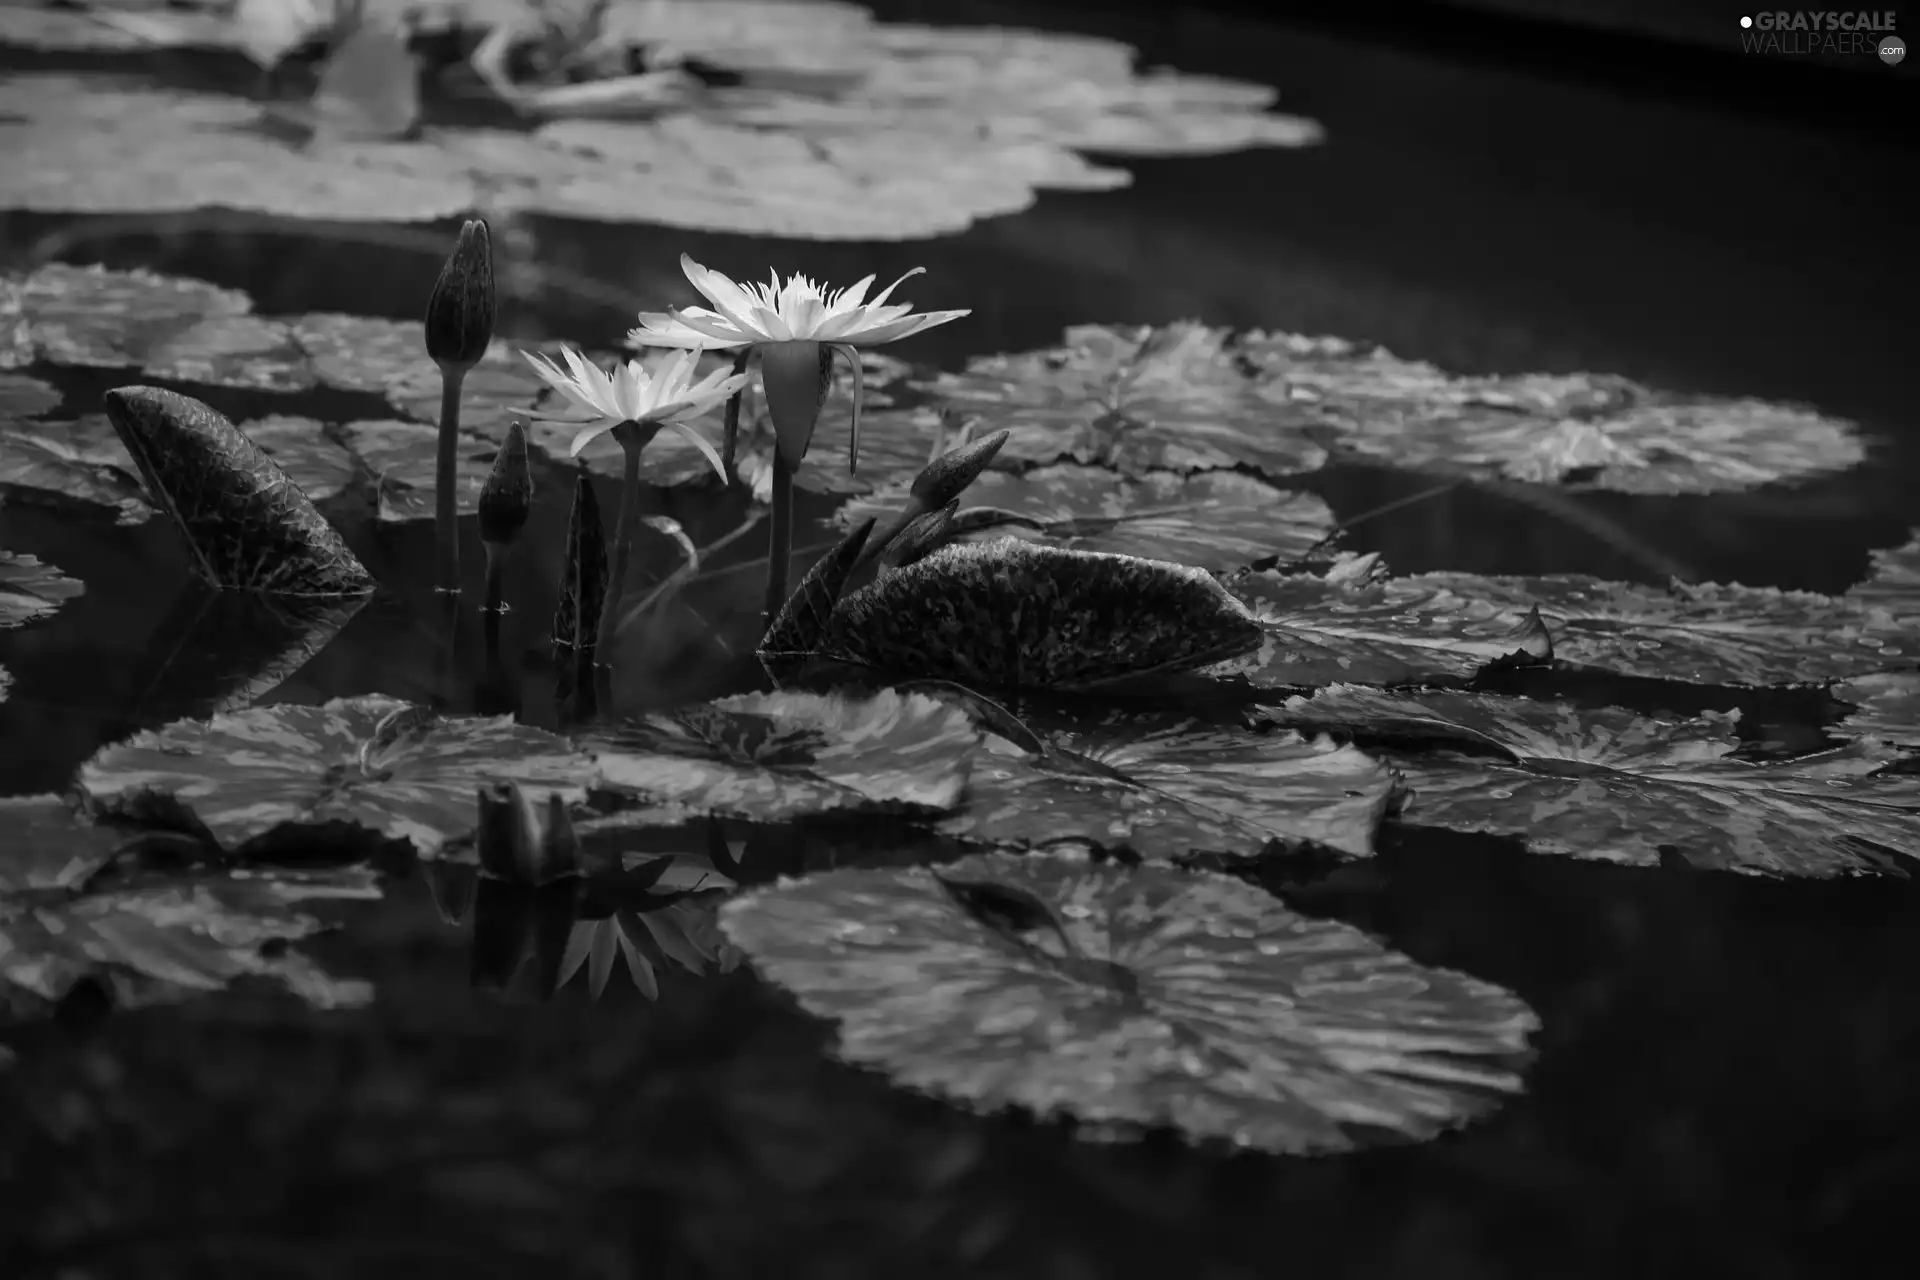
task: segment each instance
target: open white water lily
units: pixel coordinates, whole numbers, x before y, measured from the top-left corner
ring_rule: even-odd
[[[572,347],[561,348],[567,370],[544,356],[522,352],[539,375],[566,399],[574,409],[587,416],[582,430],[573,439],[569,453],[576,457],[590,441],[627,424],[640,428],[638,444],[642,445],[663,427],[674,429],[703,453],[724,481],[727,473],[717,452],[699,432],[680,419],[707,411],[738,391],[748,378],[720,368],[696,384],[692,376],[700,353],[690,348],[650,374],[639,360],[630,360],[605,373]],[[577,416],[556,416],[547,420],[566,422],[583,421]]]

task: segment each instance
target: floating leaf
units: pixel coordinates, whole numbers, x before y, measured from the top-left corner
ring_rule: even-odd
[[[1535,608],[1552,636],[1555,658],[1633,676],[1704,683],[1754,686],[1824,682],[1883,669],[1917,646],[1888,618],[1849,602],[1814,593],[1732,585],[1673,583],[1667,588],[1604,581],[1580,575],[1484,578],[1471,575],[1431,574],[1399,580],[1410,587],[1431,587],[1504,610],[1516,624]]]
[[[593,772],[592,760],[553,734],[516,724],[509,718],[440,717],[390,697],[370,696],[334,700],[319,706],[279,705],[173,724],[103,749],[83,766],[76,785],[90,804],[103,813],[143,814],[157,797],[169,799],[190,812],[220,846],[234,853],[286,826],[313,827],[339,823],[395,840],[410,840],[423,855],[474,829],[477,790],[492,782],[516,782],[538,800],[555,791],[571,802],[582,799]]]
[[[210,316],[179,332],[168,335],[148,347],[142,366],[142,376],[157,379],[289,393],[310,389],[316,382],[309,358],[285,323],[246,314]]]
[[[1209,674],[1266,688],[1310,686],[1341,682],[1389,684],[1471,676],[1493,663],[1515,658],[1538,659],[1553,656],[1552,638],[1525,614],[1475,598],[1466,584],[1457,592],[1423,578],[1372,581],[1343,570],[1326,576],[1269,572],[1235,577],[1230,587],[1248,603],[1267,628],[1266,639],[1256,652],[1222,663]]]
[[[0,484],[25,491],[29,496],[50,495],[115,508],[120,525],[140,524],[153,515],[153,508],[146,502],[137,467],[104,414],[87,416],[73,421],[42,421],[23,424],[0,435]]]
[[[341,390],[386,393],[395,387],[432,396],[428,415],[438,415],[438,372],[426,356],[420,322],[332,313],[311,313],[286,321],[295,341],[306,352],[318,382]],[[489,361],[508,367],[509,353],[503,344],[499,344],[499,355],[489,352]]]
[[[1073,549],[1119,553],[1220,570],[1275,556],[1290,562],[1322,542],[1334,529],[1333,513],[1318,496],[1283,490],[1255,477],[1225,470],[1188,475],[1154,471],[1130,480],[1104,468],[1061,463],[1017,475],[989,471],[974,482],[964,498],[977,527],[996,536],[1010,534]],[[844,528],[870,516],[883,518],[906,503],[906,486],[896,483],[843,506],[834,518]]]
[[[1194,853],[1245,856],[1308,844],[1354,857],[1372,856],[1374,835],[1396,785],[1390,770],[1353,747],[1287,732],[1263,734],[1193,722],[1114,715],[1101,724],[1047,736],[1044,753],[1033,754],[998,734],[989,736],[974,763],[964,810],[941,824],[946,833],[985,843],[1022,846],[1081,841],[1107,848],[1125,848],[1150,859],[1178,859]]]
[[[1012,433],[998,464],[1047,463],[1065,459],[1111,467],[1133,477],[1157,470],[1182,472],[1243,466],[1273,477],[1314,470],[1325,461],[1325,450],[1301,431],[1286,429],[1272,405],[1255,394],[1253,381],[1226,345],[1226,332],[1183,321],[1160,329],[1080,326],[1069,329],[1065,346],[1035,352],[975,359],[962,374],[942,374],[924,386],[956,412],[978,416],[977,433],[1005,429]]]
[[[1345,923],[1297,916],[1264,892],[1228,877],[1153,867],[1096,866],[1060,857],[973,856],[940,870],[836,871],[748,893],[722,908],[721,926],[763,975],[793,992],[808,1011],[837,1023],[840,1056],[885,1071],[896,1082],[987,1111],[1017,1105],[1046,1117],[1070,1112],[1104,1138],[1151,1126],[1169,1126],[1189,1138],[1286,1153],[1348,1151],[1377,1136],[1424,1139],[1489,1110],[1522,1087],[1516,1072],[1539,1021],[1518,997],[1462,974],[1420,966]],[[990,923],[967,904],[979,896],[1007,898],[1025,908],[1011,920]]]
[[[4,424],[10,432],[16,429],[20,420],[36,417],[57,407],[61,402],[62,396],[56,389],[38,379],[15,373],[0,373],[0,424]]]
[[[1872,568],[1868,579],[1850,590],[1845,598],[1866,607],[1884,609],[1909,626],[1920,623],[1920,533],[1897,548],[1875,550],[1872,554]]]
[[[74,892],[82,889],[91,878],[111,862],[117,850],[127,841],[127,833],[84,821],[61,796],[41,795],[0,797],[0,915],[9,896],[42,891]]]
[[[55,263],[42,266],[26,277],[0,281],[0,314],[16,314],[27,335],[28,356],[59,365],[116,368],[141,368],[152,351],[206,323],[247,316],[253,304],[245,294],[198,281],[163,276],[144,270],[120,271]]]
[[[1714,712],[1679,724],[1652,720],[1618,709],[1585,710],[1561,703],[1463,693],[1390,694],[1354,686],[1337,686],[1284,704],[1284,723],[1348,729],[1358,736],[1452,742],[1487,754],[1440,753],[1398,758],[1415,793],[1405,815],[1408,822],[1521,837],[1537,850],[1636,865],[1655,865],[1667,849],[1695,867],[1784,876],[1831,876],[1887,869],[1892,861],[1870,845],[1913,858],[1920,847],[1920,776],[1872,776],[1898,754],[1873,741],[1783,762],[1756,764],[1730,757],[1739,744],[1730,729],[1736,717]]]
[[[119,437],[139,466],[150,498],[164,506],[191,549],[203,578],[216,586],[293,595],[334,596],[367,594],[375,584],[336,532],[272,460],[222,416],[198,400],[152,387],[122,387],[106,393],[108,414]]]
[[[1401,360],[1382,350],[1338,339],[1278,334],[1248,336],[1243,350],[1267,374],[1262,393],[1289,410],[1289,420],[1339,430],[1341,446],[1404,467],[1456,470],[1520,481],[1664,494],[1738,490],[1853,466],[1863,461],[1866,450],[1852,425],[1797,406],[1655,392],[1619,377],[1593,374],[1453,377],[1429,364]]]
[[[1920,746],[1920,672],[1902,671],[1863,676],[1835,686],[1833,696],[1858,708],[1828,731],[1838,737],[1871,737],[1910,747]]]
[[[49,615],[67,601],[83,593],[84,585],[33,556],[0,550],[0,629],[22,625]]]
[[[798,692],[747,694],[649,716],[595,733],[587,739],[604,784],[642,795],[657,803],[684,805],[712,814],[773,821],[828,812],[910,809],[945,811],[957,806],[966,781],[970,754],[980,737],[965,713],[926,696],[886,690],[866,699]]]
[[[348,448],[372,476],[377,487],[379,518],[384,521],[399,522],[434,519],[438,427],[427,423],[399,420],[351,422],[340,429]],[[462,516],[475,514],[499,446],[463,432],[460,438],[455,471],[457,509]]]
[[[869,666],[906,677],[947,679],[969,687],[1079,691],[1202,666],[1258,648],[1265,633],[1249,611],[1202,570],[1132,557],[1058,549],[1003,538],[997,542],[949,546],[845,598],[835,612],[820,654],[837,661]]]

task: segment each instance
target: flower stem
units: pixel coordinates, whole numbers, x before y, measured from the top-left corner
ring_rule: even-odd
[[[786,601],[791,556],[794,468],[778,448],[773,451],[773,476],[771,490],[771,514],[765,621],[769,625]]]
[[[483,611],[487,615],[492,616],[504,612],[503,591],[507,548],[504,544],[483,543],[486,559],[485,593]]]
[[[458,593],[461,588],[456,476],[460,399],[465,370],[455,365],[441,364],[442,392],[436,461],[436,514],[437,566],[436,587],[442,592]]]
[[[640,519],[639,507],[639,473],[643,445],[634,424],[622,424],[612,432],[624,451],[621,495],[612,563],[595,643],[595,664],[611,666],[613,640],[618,627],[619,609],[630,567],[633,544]]]
[[[723,422],[723,461],[727,484],[732,485],[737,479],[736,462],[740,419],[744,386],[726,400]],[[742,347],[736,358],[732,370],[733,375],[745,374],[753,347]]]

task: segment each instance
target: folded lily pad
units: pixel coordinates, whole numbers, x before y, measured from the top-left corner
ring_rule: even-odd
[[[10,432],[15,429],[21,420],[36,417],[58,406],[63,398],[55,388],[38,379],[15,373],[0,373],[0,424],[4,424]]]
[[[942,549],[846,597],[834,611],[820,656],[909,677],[951,680],[972,688],[1022,688],[1061,691],[1085,690],[1191,669],[1257,649],[1266,634],[1250,612],[1203,570],[1134,557],[1068,550],[1003,539]]]
[[[1324,541],[1334,528],[1334,515],[1319,496],[1280,489],[1259,478],[1225,470],[1196,473],[1148,472],[1136,478],[1124,478],[1103,467],[1059,463],[1015,475],[988,471],[972,483],[963,498],[972,527],[992,536],[1012,535],[1079,550],[1114,552],[1222,571],[1273,556],[1292,561]],[[896,482],[840,508],[833,519],[844,529],[870,517],[885,518],[906,504],[908,482]]]
[[[0,550],[0,629],[22,625],[49,615],[67,601],[83,593],[84,584],[63,574],[57,568],[33,556]]]
[[[1522,481],[1662,494],[1739,490],[1858,465],[1865,457],[1864,443],[1852,425],[1799,406],[1656,392],[1619,377],[1593,374],[1454,377],[1426,363],[1400,360],[1383,350],[1339,339],[1273,334],[1248,336],[1243,350],[1266,374],[1261,393],[1307,420],[1339,431],[1341,447],[1407,468],[1435,468]]]
[[[377,489],[379,518],[384,521],[399,522],[434,519],[438,426],[398,419],[349,423],[339,430],[347,446],[373,479]],[[462,432],[456,459],[456,501],[459,514],[470,515],[477,512],[480,494],[499,448],[493,442]]]
[[[1559,660],[1640,677],[1712,684],[1759,686],[1823,682],[1881,670],[1920,650],[1920,643],[1886,616],[1848,601],[1813,593],[1727,584],[1672,583],[1668,588],[1605,581],[1581,575],[1518,577],[1429,574],[1400,580],[1408,585],[1438,588],[1505,611],[1517,623],[1535,608],[1553,638],[1553,654]]]
[[[1255,734],[1242,729],[1114,714],[1099,724],[1044,736],[1044,752],[1034,753],[999,735],[988,735],[974,763],[964,809],[940,824],[946,834],[983,843],[1020,846],[1082,841],[1163,861],[1200,853],[1242,857],[1310,845],[1352,857],[1372,856],[1374,835],[1396,786],[1391,770],[1353,747],[1289,732]]]
[[[1856,705],[1856,710],[1827,730],[1836,737],[1869,737],[1885,740],[1906,747],[1920,747],[1920,671],[1901,671],[1862,676],[1835,686],[1832,692],[1836,698]]]
[[[835,871],[747,893],[721,908],[721,926],[763,975],[792,992],[807,1011],[837,1023],[840,1056],[979,1111],[1019,1106],[1045,1117],[1073,1115],[1089,1137],[1125,1137],[1144,1128],[1169,1127],[1188,1138],[1285,1153],[1345,1151],[1382,1137],[1422,1140],[1490,1110],[1523,1087],[1517,1072],[1539,1020],[1518,997],[1460,973],[1422,967],[1344,923],[1298,916],[1258,889],[1228,877],[1163,868],[1099,866],[1060,856],[985,854],[939,869]]]
[[[1357,686],[1337,686],[1287,702],[1278,717],[1286,724],[1345,729],[1358,737],[1446,742],[1474,751],[1393,757],[1406,772],[1414,794],[1404,816],[1411,823],[1517,836],[1539,851],[1638,865],[1656,865],[1667,850],[1695,867],[1779,876],[1827,877],[1881,871],[1903,862],[1909,872],[1920,849],[1920,775],[1874,775],[1899,754],[1871,739],[1795,760],[1761,764],[1735,759],[1734,715],[1712,713],[1680,723],[1649,719],[1618,709],[1586,710],[1562,703],[1465,693],[1390,694]]]
[[[897,809],[947,811],[958,805],[979,734],[964,712],[927,696],[886,690],[864,699],[796,692],[742,695],[650,716],[590,735],[582,743],[593,751],[601,783],[657,801],[726,816],[775,821],[824,813]]]
[[[1042,464],[1064,459],[1110,467],[1132,477],[1158,470],[1182,472],[1243,466],[1273,478],[1318,469],[1327,456],[1320,444],[1283,421],[1270,402],[1257,396],[1254,381],[1228,346],[1226,331],[1184,322],[1158,329],[1080,326],[1069,329],[1064,347],[972,360],[965,372],[942,374],[922,386],[954,411],[977,418],[976,436],[1007,428],[1012,434],[997,460],[1004,468],[1015,462]]]
[[[97,812],[140,817],[170,804],[189,813],[219,846],[235,854],[284,829],[343,824],[388,839],[411,841],[423,855],[474,829],[478,789],[492,782],[514,782],[542,800],[550,792],[578,802],[594,774],[592,759],[553,734],[514,723],[511,717],[439,717],[419,707],[381,695],[337,699],[318,706],[279,705],[175,723],[103,749],[81,767],[77,790]]]

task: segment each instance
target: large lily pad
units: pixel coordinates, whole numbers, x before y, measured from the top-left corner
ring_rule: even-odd
[[[1157,329],[1087,325],[1069,329],[1062,347],[975,359],[964,373],[939,375],[923,387],[958,413],[977,417],[976,436],[1005,428],[1012,433],[996,462],[1004,468],[1016,462],[1043,464],[1064,459],[1110,467],[1134,477],[1156,469],[1182,472],[1243,466],[1272,477],[1314,470],[1325,461],[1326,451],[1303,431],[1289,427],[1270,403],[1257,396],[1254,382],[1227,343],[1227,331],[1184,322]]]
[[[53,387],[38,379],[15,373],[0,373],[0,424],[11,430],[19,420],[38,416],[58,406],[62,399],[61,394]]]
[[[948,811],[959,803],[979,734],[963,711],[924,695],[885,690],[865,699],[797,692],[748,694],[644,717],[587,738],[602,782],[660,803],[683,806],[718,815],[772,821],[824,813],[897,809]]]
[[[14,627],[45,617],[85,590],[83,584],[63,574],[55,567],[33,556],[0,550],[0,628]]]
[[[1828,731],[1839,737],[1868,737],[1886,740],[1907,747],[1920,747],[1920,671],[1901,671],[1862,676],[1835,686],[1832,693],[1842,701],[1855,704],[1856,709]]]
[[[1586,710],[1555,702],[1462,693],[1389,694],[1356,686],[1339,686],[1287,702],[1281,716],[1285,723],[1344,729],[1362,737],[1450,742],[1480,753],[1447,752],[1398,758],[1415,793],[1405,815],[1408,822],[1516,836],[1541,851],[1636,865],[1656,865],[1667,850],[1695,867],[1780,876],[1834,876],[1884,870],[1900,855],[1908,871],[1920,849],[1920,775],[1874,775],[1899,754],[1872,740],[1790,761],[1759,764],[1735,759],[1734,715],[1715,713],[1673,724],[1617,709]]]
[[[1266,634],[1250,612],[1205,572],[1179,565],[1124,556],[1074,551],[1005,539],[994,542],[949,546],[846,597],[835,611],[820,649],[821,656],[911,677],[947,679],[972,688],[1022,688],[1061,691],[1085,690],[1198,667],[1256,649]]]
[[[439,717],[417,706],[380,695],[337,699],[318,706],[280,705],[176,723],[103,749],[81,767],[77,789],[98,812],[139,817],[168,802],[189,813],[222,848],[235,853],[288,827],[310,828],[341,824],[381,837],[411,841],[421,853],[434,853],[446,840],[471,833],[477,817],[476,792],[491,782],[515,782],[540,799],[553,792],[573,801],[583,799],[594,769],[591,759],[557,736],[512,722],[511,717]]]
[[[1443,469],[1512,480],[1663,494],[1738,490],[1853,466],[1865,459],[1864,444],[1852,425],[1795,405],[1655,392],[1619,377],[1591,374],[1454,377],[1426,363],[1403,361],[1382,350],[1339,339],[1250,334],[1243,349],[1267,374],[1261,392],[1293,418],[1340,431],[1340,446],[1402,467]]]
[[[1470,575],[1430,574],[1401,580],[1411,586],[1439,588],[1484,605],[1498,606],[1517,622],[1535,608],[1551,634],[1556,659],[1634,676],[1704,683],[1755,686],[1824,682],[1883,669],[1920,650],[1920,643],[1884,614],[1817,593],[1725,584],[1673,583],[1665,589],[1575,575],[1484,578]]]
[[[141,471],[150,499],[163,505],[191,549],[201,575],[215,586],[291,595],[329,596],[360,595],[372,592],[375,584],[338,534],[275,462],[220,414],[196,399],[152,387],[121,387],[106,394],[108,417]]]
[[[340,430],[348,447],[372,477],[377,488],[379,519],[398,522],[434,519],[438,427],[430,424],[398,419],[349,423]],[[498,446],[493,443],[462,432],[456,457],[455,484],[457,509],[463,516],[475,513]]]
[[[1057,856],[974,856],[940,870],[836,871],[749,893],[722,908],[721,925],[762,974],[793,992],[807,1011],[836,1022],[841,1057],[886,1072],[895,1082],[983,1110],[1019,1106],[1047,1117],[1073,1114],[1101,1138],[1164,1125],[1189,1138],[1288,1153],[1346,1151],[1378,1136],[1424,1139],[1479,1114],[1522,1087],[1516,1072],[1539,1021],[1518,997],[1462,974],[1420,966],[1347,924],[1298,916],[1259,890],[1227,877],[1152,867],[1097,866]]]
[[[942,822],[943,832],[988,844],[1027,845],[1084,842],[1164,861],[1201,853],[1240,857],[1308,845],[1356,858],[1373,854],[1373,837],[1396,786],[1391,770],[1353,747],[1287,732],[1256,734],[1244,729],[1116,714],[1095,725],[1047,735],[1037,753],[996,734],[987,738],[975,762],[963,811]]]
[[[1293,561],[1324,541],[1334,528],[1334,514],[1318,496],[1280,489],[1256,477],[1226,470],[1196,473],[1150,472],[1126,479],[1103,467],[1057,464],[1015,475],[988,471],[972,483],[965,495],[971,526],[994,536],[1011,534],[1074,549],[1110,552],[1169,561],[1216,571],[1272,557]],[[898,482],[842,506],[834,520],[848,529],[870,517],[884,518],[905,505],[908,483]]]
[[[100,267],[50,263],[23,277],[0,281],[0,314],[9,317],[16,331],[11,361],[19,365],[38,359],[60,365],[108,368],[140,368],[152,352],[206,324],[216,331],[219,322],[247,316],[253,306],[246,294],[194,280],[164,276],[141,269],[118,271]]]

